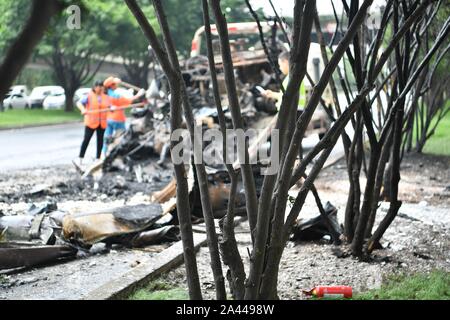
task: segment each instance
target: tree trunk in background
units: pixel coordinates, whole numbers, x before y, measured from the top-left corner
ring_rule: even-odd
[[[141,88],[147,89],[149,86],[148,80],[149,74],[150,69],[149,68],[150,63],[152,62],[150,56],[145,56],[147,57],[143,57],[143,63],[140,61],[131,61],[123,63],[126,73],[125,81],[129,82]]]
[[[52,67],[54,82],[64,88],[66,96],[66,102],[65,111],[70,112],[74,110],[73,99],[75,91],[80,88],[84,84],[88,84],[89,88],[93,79],[102,65],[106,56],[105,56],[99,61],[93,62],[92,56],[92,52],[88,50],[81,53],[76,54],[65,53],[61,46],[60,39],[55,39],[52,45],[52,49],[53,51],[50,57],[43,57],[43,59]]]
[[[65,109],[66,112],[70,112],[74,111],[74,105],[73,98],[74,100],[75,91],[79,88],[77,87],[71,87],[65,89],[66,100]]]
[[[184,164],[176,164],[174,167],[177,184],[177,213],[179,220],[180,230],[183,246],[183,253],[190,299],[193,300],[201,300],[202,296],[198,273],[194,244],[193,240],[192,225],[190,213],[190,208],[189,195],[186,172]],[[154,50],[155,54],[169,81],[171,92],[171,131],[181,128],[182,117],[181,84],[164,48],[162,47],[154,30],[139,6],[135,0],[124,0],[131,12],[135,17],[148,41]],[[171,141],[171,151],[177,145],[177,141]]]
[[[0,100],[3,100],[4,95],[7,93],[10,87],[19,73],[25,65],[30,57],[35,47],[43,36],[47,28],[52,17],[63,11],[64,5],[60,1],[54,0],[34,0],[33,3],[30,17],[21,32],[7,52],[2,64],[0,66]]]

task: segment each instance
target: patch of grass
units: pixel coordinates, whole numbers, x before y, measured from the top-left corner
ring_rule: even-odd
[[[388,278],[384,284],[378,289],[373,290],[355,295],[353,299],[366,300],[374,300],[378,299],[383,300],[446,300],[450,299],[450,273],[443,270],[435,270],[428,274],[420,273],[409,275],[405,274],[392,276]]]
[[[182,289],[178,288],[177,289],[163,290],[159,290],[151,292],[147,291],[144,289],[139,290],[132,295],[129,299],[132,300],[188,300],[188,296],[186,291]]]
[[[450,111],[440,122],[437,127],[434,134],[429,138],[424,147],[423,152],[438,155],[446,155],[450,156]],[[450,104],[449,100],[446,104]]]
[[[174,287],[163,282],[157,281],[152,282],[144,288],[138,290],[131,295],[128,299],[131,300],[189,300],[188,292],[184,289],[178,287]]]
[[[82,117],[78,111],[70,112],[66,112],[62,110],[23,109],[17,110],[7,110],[3,112],[0,112],[0,128],[15,128],[28,126],[32,125],[36,125],[55,124],[69,122],[81,121]]]

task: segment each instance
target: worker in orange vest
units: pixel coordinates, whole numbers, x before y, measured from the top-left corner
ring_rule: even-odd
[[[95,131],[97,135],[97,149],[96,158],[100,160],[105,130],[107,126],[107,114],[106,110],[110,110],[110,100],[104,91],[103,82],[99,81],[96,81],[93,86],[92,90],[77,103],[77,107],[84,116],[85,132],[79,156],[79,164],[81,165],[90,141]]]
[[[107,94],[110,100],[112,105],[111,110],[107,115],[107,127],[105,133],[105,137],[102,152],[104,158],[106,155],[108,142],[115,133],[119,131],[125,131],[126,127],[125,125],[126,117],[124,109],[118,109],[118,107],[125,107],[131,104],[134,100],[139,98],[145,94],[145,90],[141,89],[136,95],[130,98],[127,98],[117,92],[118,85],[121,83],[121,80],[122,79],[110,76],[103,83]]]

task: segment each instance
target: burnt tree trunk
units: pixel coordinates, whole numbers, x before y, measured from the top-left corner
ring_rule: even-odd
[[[229,272],[227,272],[227,277],[231,289],[231,293],[234,299],[240,300],[244,299],[245,288],[244,283],[246,277],[243,262],[239,252],[235,236],[234,227],[234,217],[235,201],[237,190],[238,174],[228,160],[227,155],[227,141],[226,118],[222,107],[218,83],[213,50],[208,1],[202,0],[203,17],[205,28],[208,61],[211,75],[211,79],[213,90],[214,100],[217,108],[220,128],[222,133],[223,162],[225,163],[231,182],[230,193],[228,203],[227,213],[223,219],[222,228],[223,235],[220,243],[220,247],[224,264],[229,267]]]
[[[288,233],[292,226],[293,220],[298,214],[297,210],[302,208],[301,198],[297,198],[300,203],[296,210],[292,209],[283,227],[283,220],[285,211],[287,190],[288,191],[294,162],[301,140],[305,133],[308,124],[317,106],[329,80],[346,50],[365,18],[367,9],[371,5],[372,1],[364,1],[355,17],[346,34],[339,44],[334,54],[331,58],[320,79],[314,88],[310,99],[305,109],[297,123],[284,161],[282,165],[277,191],[275,215],[272,225],[272,231],[268,255],[267,263],[261,287],[261,298],[274,298],[276,293],[277,274],[280,260],[286,242],[288,238]],[[311,31],[312,21],[315,11],[309,12],[308,5],[315,5],[308,1],[305,6],[305,13],[303,17],[304,21],[311,19],[308,23]],[[307,193],[317,175],[310,173],[305,181],[305,185],[301,188]],[[323,164],[331,151],[331,147],[321,154]],[[336,143],[337,137],[331,144]]]
[[[225,81],[234,130],[243,130],[244,126],[240,110],[240,106],[236,86],[233,63],[231,56],[226,18],[221,9],[219,0],[210,0],[210,6],[215,17],[217,30],[219,37],[222,59]],[[238,149],[244,151],[244,159],[239,159],[243,182],[245,190],[246,205],[252,239],[254,239],[253,234],[256,228],[258,208],[258,201],[252,167],[248,160],[248,141],[242,142],[238,140]]]
[[[187,126],[190,133],[192,143],[194,147],[194,165],[199,187],[201,200],[202,210],[206,226],[206,231],[211,261],[211,266],[214,278],[216,289],[216,298],[219,300],[226,300],[226,294],[218,243],[213,214],[209,196],[208,181],[205,166],[202,157],[202,142],[197,134],[195,134],[195,122],[192,110],[186,90],[184,79],[183,79],[177,55],[163,8],[160,0],[153,0],[155,11],[162,31],[164,42],[168,55],[181,89],[181,99]],[[197,154],[196,150],[200,150],[200,155]]]
[[[197,267],[193,238],[189,198],[189,194],[185,168],[184,164],[175,164],[174,167],[177,184],[177,210],[183,247],[183,253],[190,299],[195,300],[201,300],[202,296]],[[182,118],[181,93],[181,85],[164,49],[160,44],[157,35],[135,0],[124,0],[139,24],[144,34],[150,43],[165,73],[168,78],[171,91],[171,128],[172,132],[181,127]],[[171,141],[171,151],[177,145],[177,141]]]

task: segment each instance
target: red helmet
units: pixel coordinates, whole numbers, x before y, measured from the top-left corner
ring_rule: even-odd
[[[117,85],[121,83],[121,79],[120,78],[109,76],[103,83],[104,87],[108,88],[114,85],[114,84]]]

